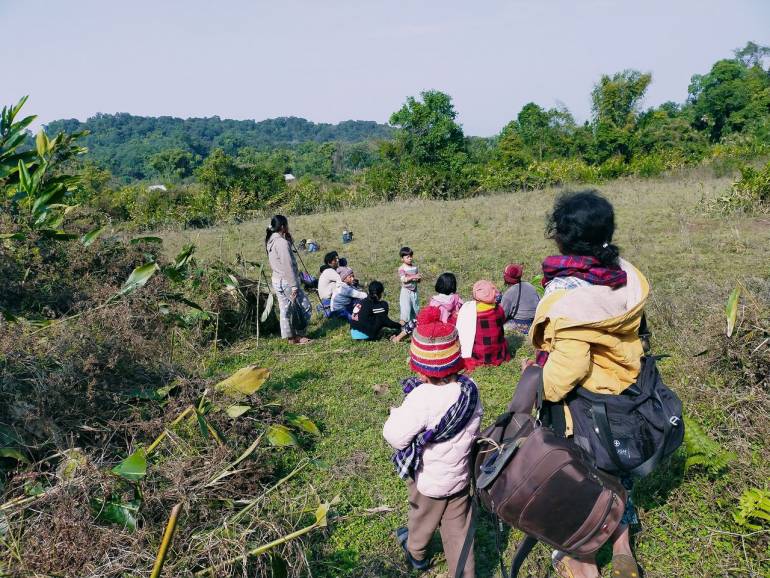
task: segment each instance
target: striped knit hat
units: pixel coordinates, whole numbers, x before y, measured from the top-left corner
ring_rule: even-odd
[[[430,306],[421,309],[417,317],[417,326],[412,335],[410,350],[410,367],[417,373],[431,377],[441,378],[458,372],[463,369],[464,363],[460,353],[460,349],[457,331],[454,326],[440,321],[441,312],[439,308]]]

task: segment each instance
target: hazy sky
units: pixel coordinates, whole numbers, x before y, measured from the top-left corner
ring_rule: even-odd
[[[304,0],[0,0],[3,63],[0,104],[8,104],[29,93],[26,113],[37,113],[43,123],[59,118],[85,118],[96,113],[128,112],[139,115],[206,116],[258,120],[279,116],[301,116],[317,122],[363,119],[384,122],[408,97],[430,88],[450,93],[467,134],[490,135],[498,132],[530,100],[547,107],[563,103],[582,121],[589,115],[591,87],[601,75],[632,67],[654,74],[646,105],[685,100],[689,79],[749,40],[770,45],[770,0]]]

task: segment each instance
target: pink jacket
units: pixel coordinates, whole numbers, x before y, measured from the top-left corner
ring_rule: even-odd
[[[483,412],[480,399],[474,414],[463,431],[450,440],[434,444],[428,444],[424,449],[422,467],[416,472],[416,483],[419,493],[430,497],[443,498],[461,490],[469,484],[469,456],[472,444],[480,429],[481,416]],[[457,400],[460,394],[460,385],[456,382],[443,385],[435,385],[424,383],[409,393],[400,407],[392,408],[390,415],[383,428],[383,435],[388,443],[397,450],[407,447],[416,435],[424,430],[436,426],[446,412]]]
[[[438,307],[441,311],[441,321],[445,323],[455,323],[457,315],[463,303],[463,301],[457,293],[449,295],[437,294],[432,297],[429,302],[429,306]]]

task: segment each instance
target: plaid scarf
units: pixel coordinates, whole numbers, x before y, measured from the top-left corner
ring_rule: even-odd
[[[396,467],[398,474],[402,479],[415,478],[415,474],[422,465],[422,455],[428,443],[439,443],[453,438],[466,426],[473,415],[478,402],[478,389],[474,381],[466,376],[460,375],[457,380],[461,388],[460,394],[457,401],[452,405],[434,428],[425,430],[417,435],[407,447],[396,452],[392,459]],[[401,381],[405,395],[423,383],[420,378],[412,377]]]
[[[543,275],[542,284],[544,288],[555,277],[575,277],[586,281],[594,285],[601,285],[616,288],[624,286],[627,281],[627,274],[619,266],[607,267],[601,265],[598,259],[590,256],[571,256],[558,255],[546,257],[542,265]]]

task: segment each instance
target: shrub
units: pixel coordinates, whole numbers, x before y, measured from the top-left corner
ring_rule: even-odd
[[[770,209],[770,162],[763,169],[757,169],[751,166],[743,166],[740,170],[740,176],[732,185],[727,193],[715,199],[707,204],[707,210],[721,214],[727,214],[736,212],[751,213],[767,213]]]

